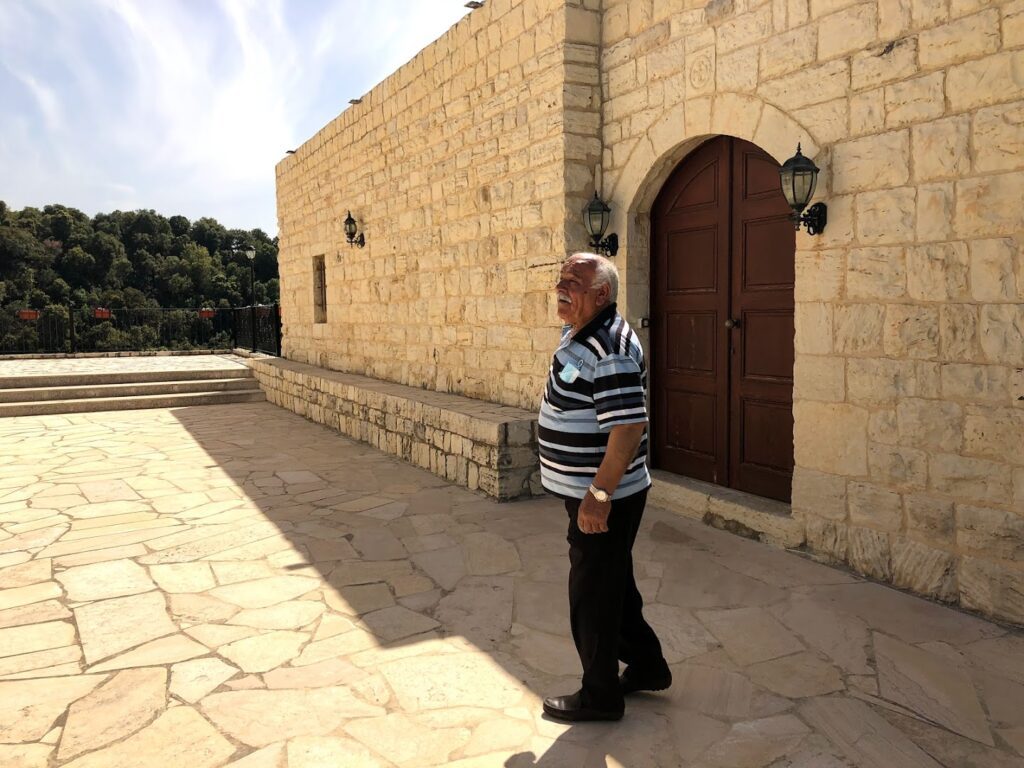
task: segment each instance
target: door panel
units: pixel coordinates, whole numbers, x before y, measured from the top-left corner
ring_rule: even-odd
[[[792,337],[793,319],[792,312],[773,310],[750,310],[742,312],[742,333],[741,378],[780,383],[791,386],[794,359],[792,343],[785,342]]]
[[[791,210],[780,191],[777,163],[767,154],[748,142],[732,139],[733,182],[732,186],[731,309],[742,322],[732,333],[730,376],[730,437],[729,486],[786,501],[790,500],[793,459],[792,387],[794,319],[795,230],[790,219]]]
[[[717,237],[717,231],[715,227],[702,228],[670,233],[668,237],[668,251],[675,254],[686,254],[685,257],[672,259],[667,265],[667,289],[670,293],[695,292],[714,292],[718,290]]]
[[[714,338],[716,317],[714,313],[700,312],[671,312],[666,319],[666,329],[673,342],[666,351],[667,357],[667,366],[670,371],[695,375],[707,374],[713,376],[716,369]]]
[[[684,160],[667,180],[652,209],[652,451],[655,465],[670,471],[788,501],[792,470],[792,412],[794,231],[778,180],[778,164],[754,145],[727,136],[709,140]],[[724,324],[729,318],[740,321],[731,330]]]
[[[729,238],[729,147],[716,139],[698,148],[665,184],[652,212],[652,344],[653,378],[659,383],[652,387],[652,435],[658,467],[712,482],[724,482],[727,476],[728,372],[728,348],[722,325],[728,308],[729,261],[724,255]]]
[[[713,462],[716,448],[714,437],[715,433],[714,417],[716,409],[715,396],[697,393],[676,391],[670,391],[667,396],[666,443],[672,448]]]
[[[794,242],[794,227],[787,215],[790,210],[787,204],[787,213],[781,218],[777,216],[744,221],[740,249],[743,259],[741,270],[744,291],[765,290],[792,290],[795,273],[794,250],[786,245]]]
[[[791,418],[791,409],[783,403],[773,402],[763,402],[747,398],[744,402],[743,418],[745,442],[743,446],[743,460],[748,463],[771,468],[782,471],[790,468],[785,460],[788,430],[787,425]]]

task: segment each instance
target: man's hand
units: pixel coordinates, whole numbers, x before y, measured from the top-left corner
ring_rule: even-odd
[[[586,534],[607,532],[609,527],[607,523],[612,504],[610,500],[603,503],[598,501],[589,491],[581,502],[577,515],[577,525],[580,531]]]
[[[608,489],[611,493],[618,485],[626,468],[636,455],[647,423],[632,423],[614,426],[611,430],[605,455],[592,484],[601,489]],[[597,501],[591,493],[587,492],[580,505],[577,516],[577,526],[582,533],[602,533],[608,531],[608,519],[612,505],[611,500],[603,503]]]

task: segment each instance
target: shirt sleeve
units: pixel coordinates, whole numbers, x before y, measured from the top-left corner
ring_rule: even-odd
[[[593,388],[593,396],[599,428],[604,432],[619,424],[647,423],[646,400],[641,369],[637,362],[627,355],[613,354],[602,359],[597,363]]]

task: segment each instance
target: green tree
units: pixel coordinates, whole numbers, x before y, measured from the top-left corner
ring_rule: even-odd
[[[45,236],[62,243],[64,247],[71,247],[77,245],[86,245],[92,232],[92,224],[88,217],[79,210],[59,205],[49,205],[44,207],[42,214],[42,225],[45,231]]]
[[[193,287],[193,292],[201,305],[203,299],[209,292],[213,284],[213,277],[216,270],[214,262],[206,248],[194,243],[189,243],[179,261],[181,273],[188,276]]]
[[[120,288],[126,284],[131,276],[133,269],[131,263],[125,255],[114,259],[107,273],[107,284],[113,287]]]
[[[122,216],[119,211],[111,214],[98,214],[93,218],[92,223],[94,231],[99,232],[103,232],[112,235],[120,240],[122,236],[121,222]]]
[[[213,253],[223,248],[230,248],[231,244],[229,240],[227,230],[215,219],[204,217],[193,223],[190,234],[192,241],[206,248],[209,253]]]
[[[46,237],[44,229],[43,215],[40,210],[32,207],[25,207],[19,211],[15,212],[13,217],[14,225],[20,229],[30,232],[32,235],[42,239]]]
[[[172,234],[176,237],[182,237],[187,236],[191,228],[191,224],[187,218],[179,215],[170,216],[169,223]]]
[[[13,274],[19,270],[26,267],[34,269],[48,261],[46,247],[32,233],[17,227],[0,226],[0,277]]]
[[[75,246],[63,253],[58,260],[57,267],[60,274],[70,285],[77,287],[85,287],[91,285],[97,273],[97,265],[96,258],[80,246]]]
[[[71,287],[62,277],[57,277],[48,285],[47,292],[50,298],[60,304],[65,304],[71,298]]]
[[[190,334],[196,323],[195,309],[201,306],[232,307],[250,303],[250,265],[239,250],[255,248],[256,301],[269,302],[278,300],[277,241],[260,230],[228,229],[210,216],[193,221],[178,215],[167,218],[151,210],[101,212],[90,218],[77,209],[58,204],[14,210],[0,200],[0,351],[32,351],[43,342],[36,326],[53,328],[53,322],[67,322],[67,306],[74,307],[76,329],[83,348],[122,349],[161,346],[185,347],[195,342]],[[98,306],[133,311],[132,322],[125,326],[93,317],[93,309]],[[17,319],[16,309],[33,308],[47,313],[45,324]],[[166,308],[183,307],[177,313]]]
[[[184,307],[190,304],[195,293],[194,285],[188,274],[173,274],[168,281],[168,293],[171,299],[171,306],[180,307]]]

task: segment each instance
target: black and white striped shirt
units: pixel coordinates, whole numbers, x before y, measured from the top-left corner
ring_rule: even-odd
[[[610,430],[616,425],[647,422],[645,391],[646,371],[642,348],[636,335],[612,304],[573,336],[570,325],[563,328],[561,342],[553,357],[539,415],[539,448],[542,484],[547,491],[562,498],[584,498],[604,456]],[[643,490],[652,484],[646,463],[648,437],[646,428],[636,456],[628,466],[611,498],[621,499]]]

